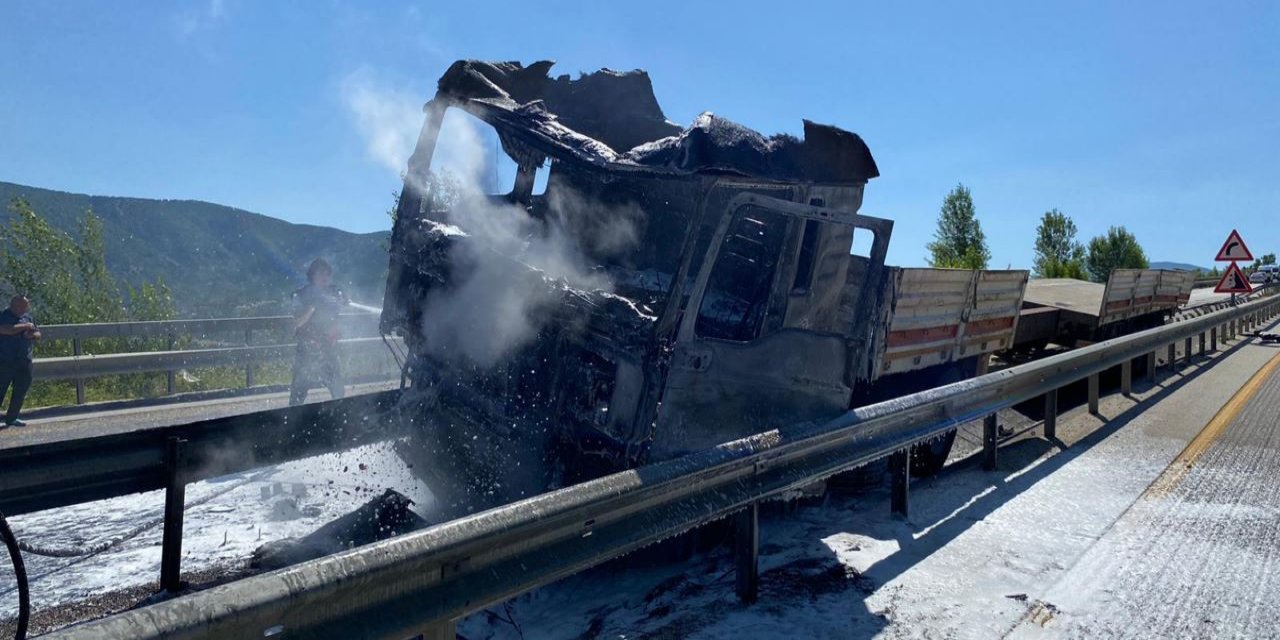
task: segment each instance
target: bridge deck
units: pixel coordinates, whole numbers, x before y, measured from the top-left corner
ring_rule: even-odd
[[[0,450],[8,448],[157,428],[284,407],[288,405],[288,392],[241,395],[212,399],[110,409],[99,411],[74,412],[51,416],[37,412],[26,427],[0,429]],[[377,392],[398,388],[398,381],[348,385],[348,395]],[[313,389],[307,399],[312,402],[328,399],[327,389]]]

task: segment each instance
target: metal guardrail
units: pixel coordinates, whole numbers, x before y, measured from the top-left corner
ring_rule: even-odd
[[[286,329],[293,318],[289,316],[265,316],[261,317],[179,320],[49,325],[40,326],[45,340],[71,340],[97,338],[161,337],[186,335],[203,336],[211,334],[279,330]],[[342,319],[358,322],[367,319],[372,330],[376,331],[379,316],[375,312],[343,314]]]
[[[1242,302],[1275,294],[1280,290],[1280,283],[1271,282],[1255,286],[1254,290],[1249,294],[1239,295],[1234,301],[1230,297],[1183,307],[1176,311],[1173,318],[1176,322],[1189,318],[1198,317],[1235,306]]]
[[[96,355],[44,358],[34,361],[35,378],[47,380],[81,379],[108,375],[163,371],[202,367],[231,366],[247,366],[269,361],[286,359],[293,356],[296,345],[292,344],[271,345]],[[339,348],[348,355],[371,346],[383,351],[386,347],[380,338],[353,338],[339,341]]]
[[[404,638],[423,633],[448,633],[453,620],[654,542],[735,513],[739,595],[753,599],[756,581],[757,503],[872,460],[890,456],[894,510],[907,511],[910,445],[941,436],[969,420],[984,418],[984,466],[994,469],[997,459],[996,411],[1043,396],[1046,436],[1055,437],[1058,388],[1088,378],[1090,410],[1097,411],[1098,377],[1104,371],[1121,366],[1123,393],[1131,392],[1132,360],[1145,357],[1154,366],[1156,352],[1167,347],[1173,369],[1176,343],[1185,342],[1185,359],[1192,358],[1192,340],[1199,335],[1202,354],[1280,312],[1280,299],[1272,297],[908,396],[853,410],[827,424],[777,429],[670,461],[616,474],[438,525],[424,530],[55,632],[49,638],[76,638]],[[6,478],[11,467],[0,456],[0,496],[11,495]]]
[[[167,394],[175,394],[177,370],[197,367],[244,366],[246,387],[255,386],[254,365],[290,358],[295,345],[278,343],[254,345],[254,332],[287,332],[292,319],[289,315],[264,317],[51,325],[42,326],[41,331],[45,341],[71,340],[74,356],[39,358],[34,361],[34,375],[37,380],[74,380],[76,385],[76,402],[81,405],[86,401],[85,380],[96,376],[163,371],[167,373]],[[348,356],[368,347],[385,348],[380,342],[377,313],[353,313],[340,316],[349,324],[348,333],[355,335],[341,343]],[[92,339],[153,338],[168,338],[169,351],[108,354],[85,354],[84,341]],[[184,336],[206,339],[211,335],[243,337],[242,346],[177,350],[178,338]]]

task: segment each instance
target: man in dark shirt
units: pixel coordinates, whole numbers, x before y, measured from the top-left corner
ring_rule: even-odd
[[[308,284],[293,293],[294,325],[297,343],[290,397],[290,405],[302,404],[310,388],[320,385],[327,387],[333,399],[344,398],[345,392],[337,350],[337,344],[340,337],[339,312],[350,302],[344,293],[331,283],[332,269],[324,259],[316,259],[308,269]]]
[[[41,338],[41,334],[30,313],[30,302],[25,296],[17,295],[12,298],[8,308],[0,313],[0,403],[12,385],[13,390],[4,419],[5,426],[26,426],[19,418],[19,414],[33,378],[33,343]]]

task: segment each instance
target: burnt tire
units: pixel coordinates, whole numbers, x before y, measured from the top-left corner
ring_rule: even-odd
[[[956,436],[956,430],[948,431],[944,436],[932,441],[912,446],[910,458],[911,462],[911,473],[918,477],[928,477],[936,474],[942,470],[951,452]]]

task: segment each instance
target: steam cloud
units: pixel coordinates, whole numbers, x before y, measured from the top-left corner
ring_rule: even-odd
[[[493,172],[493,152],[478,126],[486,126],[464,112],[451,109],[446,113],[433,158],[432,168],[445,167],[458,182],[459,199],[450,208],[447,223],[466,236],[453,241],[450,257],[454,277],[447,290],[433,291],[423,314],[422,330],[431,356],[447,360],[461,357],[484,368],[493,365],[534,338],[548,322],[566,287],[584,291],[612,292],[611,282],[587,255],[603,256],[624,250],[636,244],[642,213],[637,205],[608,207],[565,188],[549,190],[547,221],[534,220],[523,207],[487,197],[487,183]],[[358,77],[345,82],[348,105],[365,140],[371,157],[400,175],[417,140],[423,117],[420,106],[404,93],[377,87]],[[415,185],[425,191],[431,185]]]
[[[341,87],[344,104],[354,119],[358,131],[364,139],[369,157],[398,175],[404,170],[417,138],[417,133],[422,121],[422,101],[416,99],[407,91],[390,88],[375,82],[368,71],[360,71],[347,76]]]

